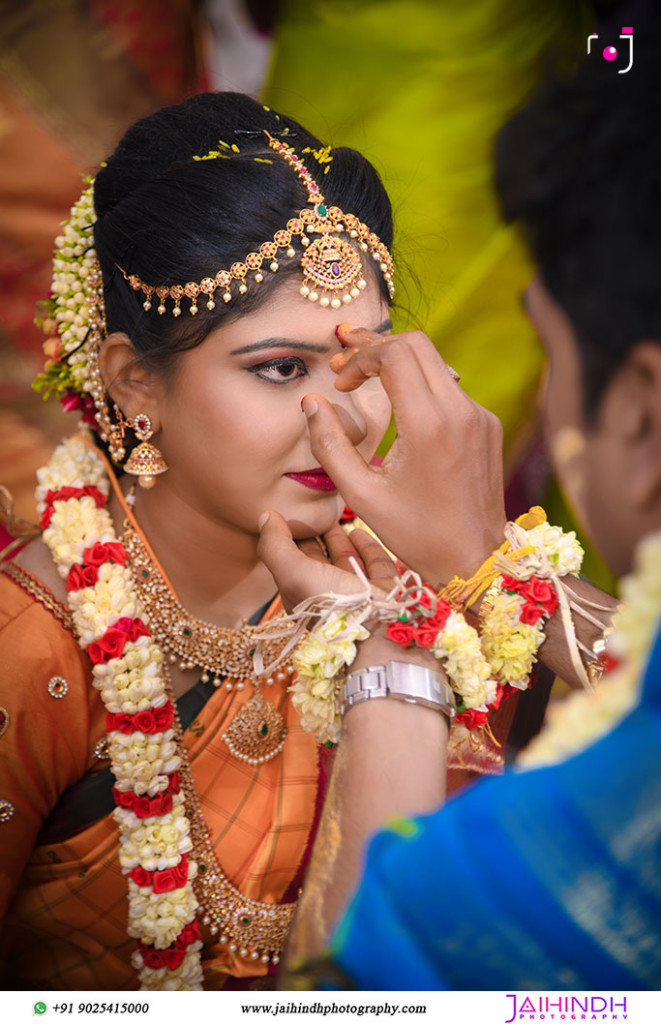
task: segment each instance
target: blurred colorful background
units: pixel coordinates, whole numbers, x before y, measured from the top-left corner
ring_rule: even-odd
[[[572,60],[591,31],[617,36],[620,24],[641,24],[651,11],[652,0],[592,3],[587,0],[381,0],[206,0],[2,0],[0,10],[0,480],[14,495],[18,515],[34,518],[33,474],[62,435],[76,427],[75,417],[64,417],[56,402],[44,403],[29,387],[42,362],[40,331],[32,324],[35,305],[49,287],[53,238],[81,190],[81,177],[94,171],[132,121],[160,107],[207,88],[243,90],[303,121],[328,143],[356,146],[376,165],[393,199],[396,227],[397,302],[395,328],[423,328],[462,377],[462,387],[500,416],[504,427],[509,510],[514,514],[536,501],[545,504],[552,519],[567,525],[571,518],[551,477],[535,403],[543,367],[542,351],[518,301],[533,270],[515,229],[501,225],[491,186],[490,153],[499,127],[551,65]],[[613,582],[591,552],[586,572],[607,587]]]

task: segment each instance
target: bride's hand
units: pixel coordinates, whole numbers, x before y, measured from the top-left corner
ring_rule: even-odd
[[[398,435],[380,467],[367,465],[350,441],[329,401],[313,393],[302,399],[311,435],[312,450],[349,505],[402,561],[438,586],[457,574],[467,579],[502,541],[505,521],[502,464],[502,427],[496,416],[466,396],[430,340],[420,331],[385,337],[368,330],[341,324],[337,335],[347,348],[332,359],[331,366],[338,375],[334,386],[341,391],[355,390],[369,377],[379,376],[392,402]]]
[[[328,553],[327,557],[316,539],[295,542],[283,517],[277,511],[270,511],[263,516],[260,522],[261,533],[258,549],[259,556],[272,574],[278,587],[285,608],[288,612],[299,603],[309,597],[324,593],[348,594],[361,592],[363,584],[353,569],[350,559],[354,558],[376,590],[389,591],[398,574],[398,569],[381,546],[365,531],[356,528],[349,537],[338,524],[325,534],[323,539]]]

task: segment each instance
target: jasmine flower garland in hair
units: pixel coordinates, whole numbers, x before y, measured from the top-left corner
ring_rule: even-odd
[[[61,397],[70,394],[82,394],[89,390],[89,357],[86,344],[90,338],[90,328],[87,281],[97,264],[93,241],[93,227],[96,220],[93,179],[85,178],[86,188],[72,208],[69,219],[62,224],[62,232],[55,240],[52,281],[48,299],[42,305],[44,315],[36,320],[48,336],[43,346],[47,359],[44,370],[33,383],[34,390],[43,391],[46,399],[52,394]]]

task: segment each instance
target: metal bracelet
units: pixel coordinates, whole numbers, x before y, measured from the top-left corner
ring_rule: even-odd
[[[440,671],[409,662],[392,662],[384,665],[370,666],[349,673],[343,685],[341,708],[342,715],[356,704],[375,699],[390,698],[424,706],[443,713],[450,719],[456,714],[454,694],[444,674]]]

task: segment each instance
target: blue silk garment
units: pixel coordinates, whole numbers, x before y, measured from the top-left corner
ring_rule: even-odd
[[[370,844],[365,871],[356,895],[333,938],[331,954],[357,988],[368,990],[529,990],[588,989],[628,990],[661,989],[661,637],[659,632],[646,667],[639,704],[607,735],[582,752],[560,764],[485,780],[430,816],[419,818],[377,835]]]

